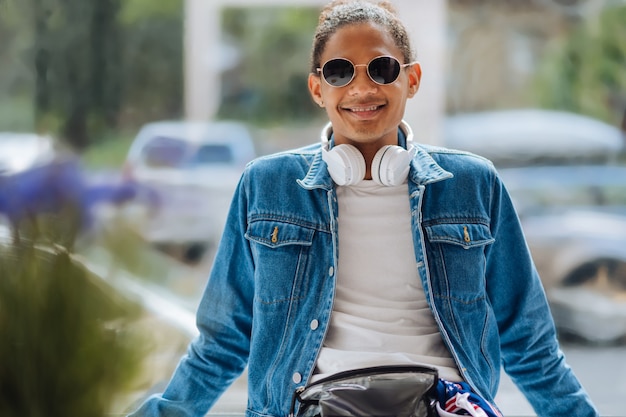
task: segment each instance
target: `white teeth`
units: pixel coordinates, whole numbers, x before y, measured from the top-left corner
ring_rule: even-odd
[[[350,109],[354,112],[364,112],[377,110],[378,106],[369,106],[371,107],[361,108],[356,108]]]

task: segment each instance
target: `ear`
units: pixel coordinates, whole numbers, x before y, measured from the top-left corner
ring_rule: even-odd
[[[410,66],[408,70],[409,94],[409,98],[412,98],[417,92],[419,88],[422,74],[421,65],[417,62],[416,62]]]
[[[323,103],[323,99],[321,89],[321,77],[316,74],[310,72],[308,79],[308,87],[312,98],[320,107],[324,107]]]

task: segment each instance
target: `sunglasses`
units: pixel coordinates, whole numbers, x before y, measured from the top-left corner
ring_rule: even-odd
[[[389,56],[380,56],[372,59],[368,64],[362,64],[356,65],[347,59],[343,58],[335,58],[330,60],[323,64],[322,68],[317,68],[318,73],[321,73],[324,79],[330,86],[337,87],[342,87],[348,85],[355,77],[356,67],[364,66],[367,67],[367,73],[370,79],[377,84],[382,85],[387,85],[396,81],[400,73],[400,69],[412,65],[410,64],[401,64],[396,58]]]

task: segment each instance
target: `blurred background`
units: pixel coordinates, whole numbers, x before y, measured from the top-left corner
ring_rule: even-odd
[[[312,35],[324,0],[80,0],[0,0],[0,340],[0,415],[22,417],[46,409],[49,415],[118,415],[164,385],[190,339],[195,336],[194,311],[206,281],[232,193],[245,164],[256,156],[315,142],[326,116],[311,100],[306,86]],[[511,193],[548,295],[566,356],[604,415],[624,415],[619,393],[626,394],[626,48],[626,0],[397,0],[393,2],[408,28],[424,74],[418,95],[408,102],[406,116],[420,142],[469,150],[493,160]],[[533,415],[533,411],[505,375],[498,400],[506,415]],[[225,395],[211,413],[241,413],[245,408],[245,374]],[[81,395],[71,393],[75,386],[95,387]],[[67,276],[84,284],[67,285]],[[50,411],[59,402],[68,408]]]

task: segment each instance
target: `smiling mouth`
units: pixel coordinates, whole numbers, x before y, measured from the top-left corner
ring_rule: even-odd
[[[360,113],[373,112],[383,107],[380,105],[371,105],[373,106],[361,107],[349,108],[345,108],[345,110],[356,113]]]

